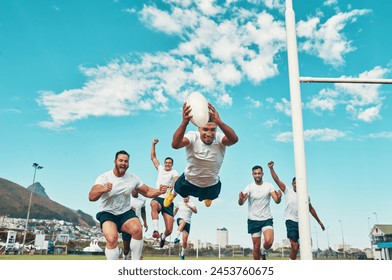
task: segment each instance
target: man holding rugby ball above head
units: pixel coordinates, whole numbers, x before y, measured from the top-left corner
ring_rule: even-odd
[[[187,163],[184,173],[176,180],[174,187],[174,191],[169,192],[165,197],[164,205],[170,205],[177,193],[183,197],[192,196],[197,197],[199,201],[203,201],[208,208],[211,205],[213,200],[219,196],[221,188],[219,173],[225,155],[226,147],[234,144],[238,142],[238,137],[232,128],[222,121],[218,113],[212,104],[208,103],[208,107],[209,119],[207,123],[196,131],[190,131],[186,133],[187,127],[193,116],[191,105],[185,102],[183,106],[182,117],[182,122],[173,135],[172,146],[175,150],[185,147]],[[219,127],[223,133],[217,131]]]

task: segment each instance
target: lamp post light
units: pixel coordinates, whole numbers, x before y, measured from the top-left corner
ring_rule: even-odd
[[[37,163],[33,163],[32,167],[34,168],[33,184],[32,185],[29,201],[27,216],[25,225],[23,241],[22,246],[22,255],[24,252],[25,248],[25,244],[27,232],[28,224],[30,213],[31,204],[32,200],[32,196],[33,194],[35,181],[36,173],[37,169],[41,169],[44,167],[42,166],[41,166]]]
[[[378,216],[376,212],[373,212],[374,216],[375,214],[377,225],[379,223],[378,220]]]
[[[344,236],[343,229],[343,225],[341,220],[339,220],[341,227],[342,236],[342,240],[343,252],[345,251]]]

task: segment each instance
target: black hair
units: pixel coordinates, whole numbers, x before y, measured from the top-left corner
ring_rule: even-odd
[[[128,156],[128,159],[130,157],[128,153],[124,150],[121,150],[117,152],[115,156],[115,160],[117,160],[118,156],[118,155],[123,154]]]
[[[263,172],[263,168],[261,166],[257,165],[252,168],[252,172],[256,170],[257,169],[261,169]]]
[[[174,162],[173,158],[169,157],[167,157],[166,156],[165,161],[167,160],[171,160],[171,161],[174,166]]]

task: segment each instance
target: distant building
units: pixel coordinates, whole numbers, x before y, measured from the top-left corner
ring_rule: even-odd
[[[392,258],[392,225],[382,224],[375,224],[372,229],[370,234],[373,254],[374,255],[374,259],[379,260],[391,260]]]
[[[228,230],[225,228],[223,228],[219,229],[218,227],[217,232],[217,244],[221,247],[226,247],[228,244]]]

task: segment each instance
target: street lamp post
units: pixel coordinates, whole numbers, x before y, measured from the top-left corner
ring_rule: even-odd
[[[314,226],[315,230],[316,240],[317,252],[319,248],[318,239],[318,235],[317,228],[318,227]]]
[[[329,226],[327,226],[327,237],[328,251],[330,248],[329,235]]]
[[[379,223],[378,220],[378,216],[376,212],[373,212],[374,216],[375,214],[377,225]]]
[[[37,169],[41,169],[44,167],[42,166],[41,166],[37,163],[33,163],[32,167],[34,168],[33,184],[32,185],[29,202],[27,216],[25,225],[23,241],[22,246],[22,254],[24,253],[26,237],[27,233],[28,223],[30,214],[30,210],[31,206],[33,192],[34,190],[35,178]]]
[[[341,227],[342,236],[342,240],[343,252],[345,251],[344,237],[343,228],[342,222],[343,221],[339,220]]]

